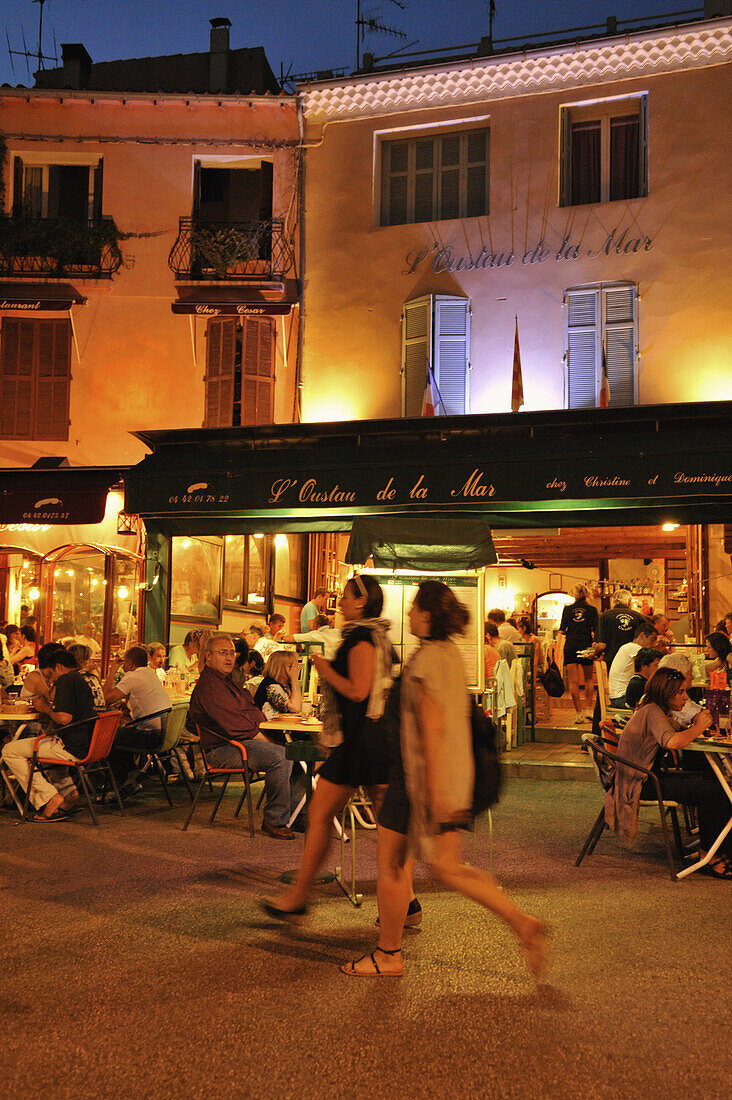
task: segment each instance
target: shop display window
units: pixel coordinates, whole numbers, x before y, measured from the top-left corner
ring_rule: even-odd
[[[206,620],[216,623],[221,619],[221,593],[223,548],[222,539],[215,538],[173,537],[172,541],[171,564],[171,593],[170,612],[172,617],[197,621]]]
[[[225,537],[224,599],[226,604],[261,612],[268,610],[270,598],[271,555],[273,539],[271,535],[257,534],[236,535],[230,534]]]
[[[85,626],[89,623],[94,624],[96,636],[101,636],[103,629],[104,608],[107,582],[105,572],[106,556],[101,550],[79,548],[74,553],[55,561],[53,572],[53,602],[52,637],[54,641],[63,641],[83,634]]]

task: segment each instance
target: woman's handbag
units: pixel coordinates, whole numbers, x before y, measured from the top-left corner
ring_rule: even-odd
[[[545,671],[538,674],[538,678],[549,696],[556,698],[562,697],[565,691],[563,678],[555,661],[553,659],[548,665]]]
[[[481,707],[473,703],[471,707],[471,727],[475,768],[475,777],[472,810],[474,815],[480,814],[497,802],[502,780],[501,767],[497,751],[497,732],[494,722],[485,713]]]

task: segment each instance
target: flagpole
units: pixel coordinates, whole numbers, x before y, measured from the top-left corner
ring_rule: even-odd
[[[442,407],[446,415],[448,411],[445,405],[438,387],[430,364],[428,363],[427,365],[429,381],[433,384],[439,400],[439,403]]]

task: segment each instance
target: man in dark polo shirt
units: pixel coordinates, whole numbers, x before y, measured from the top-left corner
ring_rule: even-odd
[[[92,691],[78,671],[74,656],[60,648],[47,656],[50,678],[55,687],[53,704],[39,696],[34,696],[34,705],[39,712],[47,714],[53,724],[53,732],[39,743],[39,756],[56,759],[60,765],[84,758],[89,750],[95,714]],[[38,770],[34,774],[30,795],[31,804],[39,811],[36,815],[36,820],[49,821],[59,820],[79,797],[75,787],[64,797]],[[27,788],[34,738],[25,738],[8,743],[2,750],[3,758],[23,790]]]
[[[237,685],[230,677],[237,657],[231,634],[215,633],[207,641],[204,656],[204,666],[191,698],[188,719],[189,729],[199,728],[202,745],[211,766],[241,767],[242,753],[234,744],[222,742],[221,738],[245,742],[250,770],[264,772],[266,798],[262,832],[276,839],[294,839],[294,833],[287,825],[291,812],[291,804],[298,801],[290,792],[291,762],[286,759],[284,745],[272,743],[259,730],[259,723],[265,720],[262,713],[254,704],[249,692]]]
[[[644,616],[630,607],[631,592],[627,590],[622,589],[617,591],[613,597],[612,608],[601,615],[599,623],[599,644],[596,644],[596,649],[602,656],[609,670],[618,651],[622,645],[633,641],[636,628],[640,623],[648,622]]]

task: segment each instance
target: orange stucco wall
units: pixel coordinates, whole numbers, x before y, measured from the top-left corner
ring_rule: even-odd
[[[472,103],[427,107],[347,120],[308,118],[306,168],[303,383],[305,419],[312,421],[400,416],[401,309],[406,300],[429,292],[469,296],[472,305],[471,412],[502,412],[510,409],[515,314],[519,318],[525,409],[562,408],[564,403],[564,291],[572,286],[619,280],[637,282],[640,292],[638,387],[641,404],[732,398],[730,291],[728,185],[732,172],[730,145],[720,132],[719,121],[730,97],[729,67],[712,67]],[[484,117],[490,127],[490,216],[380,228],[373,198],[376,132]],[[649,195],[644,199],[568,208],[558,207],[558,150],[560,105],[644,92],[649,96]],[[482,248],[516,257],[509,267],[434,273],[428,259],[409,274],[407,255],[451,244],[455,254],[477,256]],[[588,257],[587,252],[601,249],[610,232],[628,230],[623,242],[650,237],[651,250]],[[550,253],[543,264],[521,261],[542,238]],[[556,252],[566,236],[581,258],[556,260]]]
[[[299,138],[296,109],[292,98],[259,97],[252,100],[197,98],[95,95],[91,93],[45,93],[4,90],[0,94],[0,123],[8,147],[6,210],[12,202],[12,156],[43,152],[51,162],[69,153],[104,159],[103,213],[113,217],[120,231],[133,236],[122,243],[125,266],[110,280],[69,279],[88,302],[72,309],[80,356],[73,351],[69,441],[19,442],[0,440],[0,465],[29,465],[40,455],[66,454],[72,464],[135,463],[146,451],[128,432],[145,428],[200,427],[204,413],[205,321],[195,321],[196,364],[194,360],[189,317],[172,315],[171,304],[178,294],[167,259],[178,232],[178,219],[191,213],[194,160],[202,157],[267,156],[274,160],[274,217],[288,216],[290,227],[296,222],[296,152],[292,145]],[[289,317],[277,318],[277,345],[275,421],[292,420],[297,336],[297,308]]]

